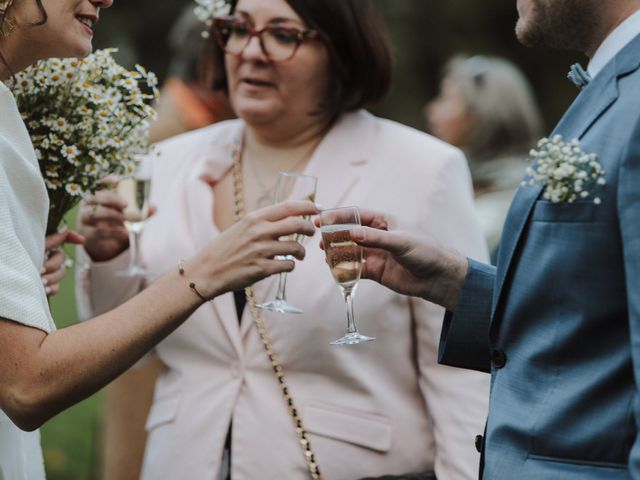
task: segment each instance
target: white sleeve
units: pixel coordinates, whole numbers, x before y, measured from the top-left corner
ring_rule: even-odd
[[[46,215],[46,204],[42,203],[41,192],[29,191],[33,187],[45,188],[37,183],[33,183],[35,172],[30,172],[24,161],[11,146],[0,137],[0,317],[48,332],[56,329],[51,316],[45,291],[40,275],[44,257],[44,235]]]

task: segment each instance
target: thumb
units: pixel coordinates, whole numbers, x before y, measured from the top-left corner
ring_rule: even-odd
[[[354,228],[350,232],[351,237],[355,242],[364,247],[381,249],[389,252],[395,256],[401,256],[407,249],[407,242],[399,235],[395,233],[363,226]]]

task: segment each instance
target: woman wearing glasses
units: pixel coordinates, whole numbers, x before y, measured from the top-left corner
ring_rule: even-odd
[[[167,369],[159,379],[147,424],[148,436],[142,479],[185,478],[280,479],[317,478],[314,464],[326,479],[354,479],[376,475],[434,471],[441,480],[473,479],[477,476],[479,457],[472,440],[483,428],[488,395],[488,379],[485,375],[438,366],[435,356],[443,311],[432,304],[399,296],[371,284],[361,284],[355,302],[361,329],[378,340],[352,347],[328,346],[343,330],[344,306],[319,249],[312,249],[288,279],[288,301],[305,311],[300,315],[261,312],[283,372],[275,370],[253,322],[254,310],[244,303],[244,293],[222,296],[194,313],[190,322],[167,338],[155,351]],[[158,273],[169,268],[168,253],[183,255],[234,225],[237,205],[250,211],[270,202],[279,171],[300,172],[318,177],[317,199],[325,207],[356,204],[393,211],[404,228],[436,239],[468,254],[486,257],[484,242],[473,215],[471,183],[463,154],[427,135],[362,111],[385,95],[390,81],[390,55],[373,0],[239,0],[230,16],[212,21],[211,87],[226,90],[238,119],[171,139],[159,146],[159,156],[153,159],[152,201],[158,210],[143,232],[141,248],[148,269]],[[104,208],[98,221],[87,208],[83,214],[88,268],[81,274],[79,295],[88,314],[109,308],[145,286],[143,280],[124,281],[113,274],[128,262],[127,242],[115,226],[112,237],[103,240],[91,230],[119,217],[118,208]],[[257,302],[273,299],[277,282],[267,281],[253,285]],[[288,405],[278,382],[285,378],[295,406]]]

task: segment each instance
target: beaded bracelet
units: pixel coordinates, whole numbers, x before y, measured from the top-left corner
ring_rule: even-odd
[[[189,287],[203,302],[212,301],[212,299],[208,299],[198,291],[194,282],[190,282]],[[183,277],[185,272],[184,267],[184,262],[181,258],[178,262],[178,266],[179,274]]]

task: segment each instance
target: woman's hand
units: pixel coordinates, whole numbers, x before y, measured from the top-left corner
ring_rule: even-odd
[[[91,259],[95,261],[109,261],[127,249],[129,245],[129,236],[124,224],[124,210],[128,203],[113,191],[107,190],[100,190],[94,196],[81,203],[78,219],[78,230],[86,239],[84,247]]]
[[[45,291],[48,296],[52,296],[58,293],[60,288],[59,282],[64,278],[66,270],[66,263],[67,257],[64,251],[60,250],[60,246],[66,243],[79,245],[84,243],[84,237],[72,231],[66,230],[61,231],[61,232],[49,235],[45,238],[45,259],[42,270],[41,277],[45,287]]]
[[[298,233],[311,237],[315,231],[313,224],[302,217],[318,214],[319,210],[313,203],[305,201],[289,201],[254,211],[225,231],[198,254],[185,264],[185,276],[196,284],[200,292],[207,298],[212,298],[223,293],[241,289],[273,274],[292,271],[295,264],[293,260],[274,259],[277,256],[291,255],[301,261],[305,255],[305,249],[295,240],[278,240]]]

